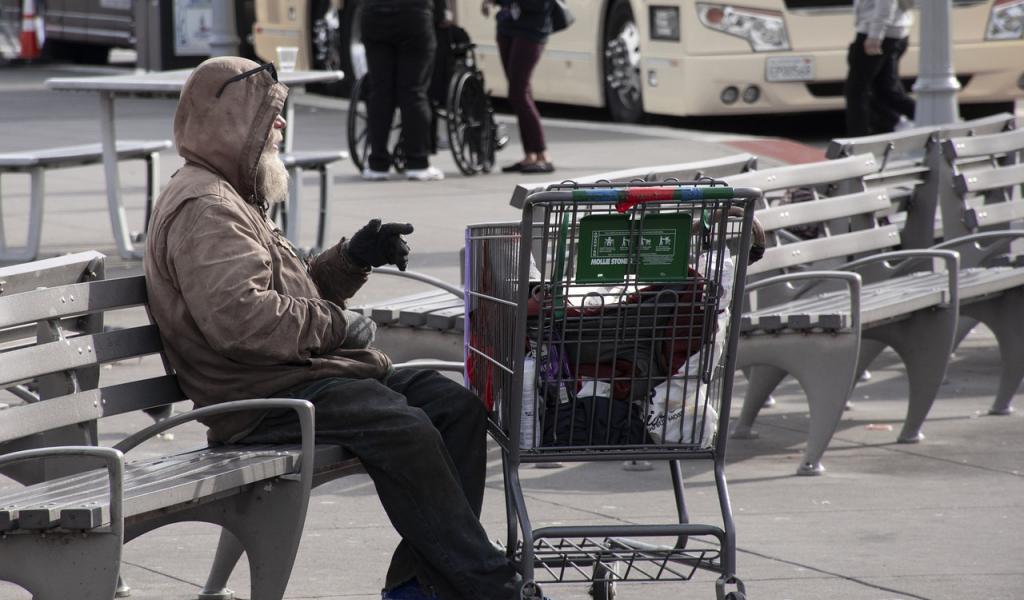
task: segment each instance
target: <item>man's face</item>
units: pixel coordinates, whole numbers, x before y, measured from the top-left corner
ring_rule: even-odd
[[[285,120],[278,115],[269,134],[258,164],[256,178],[256,190],[257,196],[272,204],[284,201],[287,197],[288,191],[288,174],[279,156],[279,148],[283,140],[283,130],[286,124]]]

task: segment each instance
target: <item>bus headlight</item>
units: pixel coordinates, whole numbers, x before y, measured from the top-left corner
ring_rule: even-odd
[[[991,9],[985,36],[985,40],[1014,40],[1024,38],[1024,0],[996,0]]]
[[[745,39],[749,42],[754,52],[790,50],[786,27],[782,13],[777,11],[743,8],[729,5],[698,2],[696,6],[700,22],[708,28]]]

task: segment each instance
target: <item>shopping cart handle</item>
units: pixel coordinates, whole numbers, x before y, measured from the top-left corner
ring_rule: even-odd
[[[735,197],[733,188],[721,186],[683,186],[681,187],[639,187],[627,189],[617,189],[597,188],[576,190],[572,190],[572,200],[577,201],[615,201],[618,213],[624,213],[639,204],[647,202],[666,201],[685,201],[719,199],[730,199]]]

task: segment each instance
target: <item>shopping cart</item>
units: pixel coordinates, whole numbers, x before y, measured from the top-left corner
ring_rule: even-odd
[[[466,368],[470,386],[490,408],[490,432],[502,450],[508,524],[506,551],[524,577],[523,598],[541,598],[540,584],[586,582],[595,600],[613,599],[618,581],[689,581],[699,569],[717,573],[717,599],[744,600],[745,586],[735,573],[735,536],[724,470],[727,425],[736,351],[741,299],[757,189],[732,189],[719,180],[694,182],[578,185],[568,182],[527,197],[521,222],[471,225],[466,235]],[[533,528],[518,472],[523,463],[668,460],[678,519],[667,524],[603,524]],[[706,460],[712,462],[721,515],[720,525],[691,524],[684,497],[681,460]]]

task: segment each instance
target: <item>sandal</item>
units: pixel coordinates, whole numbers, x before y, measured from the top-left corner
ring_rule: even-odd
[[[520,172],[529,174],[538,173],[551,173],[555,171],[553,163],[542,161],[537,162],[531,163],[521,165]]]

